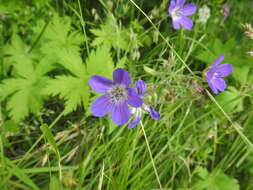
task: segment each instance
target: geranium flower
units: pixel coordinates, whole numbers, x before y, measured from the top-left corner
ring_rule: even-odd
[[[103,76],[97,75],[92,76],[89,80],[89,86],[96,92],[105,94],[96,99],[91,106],[91,111],[94,116],[101,117],[105,115],[110,111],[110,116],[113,122],[118,125],[122,125],[128,122],[130,118],[130,110],[128,106],[129,104],[133,107],[139,107],[143,104],[143,100],[141,98],[136,92],[134,88],[128,88],[131,83],[131,79],[127,71],[121,68],[117,68],[113,73],[113,81]]]
[[[149,113],[152,119],[157,120],[161,119],[160,118],[160,114],[152,107],[148,106],[147,105],[143,103],[140,107],[136,108],[132,108],[131,110],[131,114],[135,115],[135,118],[129,123],[128,128],[132,128],[136,126],[141,120],[142,116],[142,112],[145,111]],[[146,91],[146,83],[144,81],[140,80],[133,84],[137,91],[137,94],[141,96],[141,97],[145,95]]]
[[[187,30],[189,30],[192,28],[193,24],[192,20],[186,16],[189,16],[195,13],[196,11],[196,7],[194,3],[185,4],[185,1],[187,0],[171,0],[170,5],[168,11],[170,14],[172,18],[172,22],[173,26],[174,29],[178,30],[180,27],[181,26]]]
[[[222,79],[232,73],[232,65],[228,63],[226,63],[219,65],[219,63],[223,61],[225,55],[223,54],[217,58],[209,68],[210,68],[210,70],[206,72],[207,80],[209,86],[214,94],[218,94],[219,91],[224,91],[227,86],[225,80]]]

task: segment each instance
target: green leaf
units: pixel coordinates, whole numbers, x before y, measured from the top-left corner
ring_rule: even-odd
[[[112,60],[110,52],[110,48],[107,46],[102,46],[100,47],[99,47],[94,51],[91,52],[87,60],[86,59],[87,70],[88,76],[91,76],[95,74],[98,75],[103,75],[109,77],[111,77],[112,73],[114,69],[114,65]]]
[[[197,167],[195,171],[198,173],[199,177],[202,177],[200,178],[204,179],[208,178],[209,173],[207,169],[202,167],[198,167],[198,169]]]
[[[247,65],[242,66],[244,65],[240,66],[234,66],[233,69],[233,75],[234,75],[236,80],[238,81],[243,85],[245,85],[247,81],[249,72],[251,67]]]
[[[83,35],[78,32],[73,32],[71,26],[69,17],[60,17],[54,14],[52,22],[46,30],[45,34],[44,39],[48,44],[42,48],[43,53],[50,57],[55,58],[55,62],[60,65],[71,74],[67,75],[61,75],[57,76],[53,79],[48,80],[46,89],[42,91],[45,94],[54,96],[59,95],[60,98],[65,100],[65,105],[64,114],[68,114],[76,109],[78,105],[82,105],[87,109],[89,98],[89,87],[88,87],[86,67],[81,58],[79,51],[80,45],[84,40]]]
[[[119,68],[125,68],[126,63],[127,61],[127,57],[125,56],[123,57],[117,62],[116,67]]]
[[[19,130],[19,126],[12,120],[7,120],[6,122],[5,120],[1,128],[0,127],[0,131],[1,131],[6,135],[4,136],[8,136],[10,134],[16,135],[17,134]]]
[[[32,59],[36,58],[36,54],[32,53],[29,54],[28,51],[29,47],[25,45],[21,39],[18,35],[14,34],[11,39],[11,43],[5,46],[4,49],[4,54],[9,56],[4,59],[5,63],[9,66],[13,64],[15,68],[20,75],[30,72],[32,64],[31,65]],[[18,71],[21,70],[21,72]]]
[[[152,75],[156,76],[162,74],[160,72],[156,71],[153,69],[149,67],[145,66],[143,67],[144,69],[144,71],[151,75]]]
[[[70,76],[63,75],[59,76],[58,76],[54,79],[49,80],[46,89],[43,91],[47,94],[52,95],[54,96],[59,95],[59,97],[65,100],[65,106],[64,113],[67,114],[75,110],[78,105],[84,105],[84,107],[87,107],[89,95],[88,79],[86,77],[80,78]]]
[[[60,182],[58,178],[54,175],[52,175],[50,179],[50,181],[49,190],[64,190],[65,189]]]
[[[2,84],[0,84],[1,93],[0,96],[2,101],[9,96],[12,95],[12,94],[20,89],[25,88],[27,83],[25,79],[17,78],[8,78],[10,79],[6,79],[2,81]]]
[[[46,30],[45,29],[44,37],[52,41],[56,41],[64,43],[66,42],[66,39],[71,29],[71,21],[69,17],[61,17],[54,13],[52,19],[52,20]],[[40,31],[42,30],[38,30],[38,32]]]
[[[202,178],[197,178],[193,186],[193,189],[196,190],[239,190],[240,188],[240,187],[237,180],[227,175],[220,170],[215,170],[211,173],[209,175],[206,169],[198,170],[200,171],[199,176]],[[203,173],[204,170],[204,175]]]
[[[231,111],[235,112],[239,112],[243,110],[243,97],[240,93],[236,88],[229,86],[224,92],[220,93],[217,97],[218,102],[222,105],[223,109],[227,112],[231,112]]]
[[[78,77],[83,78],[86,74],[86,70],[85,65],[84,65],[80,56],[77,52],[71,51],[72,50],[63,49],[61,54],[62,55],[58,57],[59,63],[60,64],[66,69],[69,71],[74,75]]]
[[[10,55],[21,54],[26,54],[28,49],[24,44],[20,37],[16,34],[14,34],[11,39],[11,44],[6,46],[5,48],[5,52]]]
[[[52,65],[53,62],[46,58],[41,59],[39,63],[27,57],[28,62],[23,63],[22,60],[14,64],[15,76],[17,77],[3,80],[0,86],[2,92],[0,95],[0,99],[7,102],[6,104],[6,108],[9,113],[9,116],[17,123],[29,115],[30,112],[36,114],[42,109],[43,101],[46,97],[41,92],[49,78],[45,74],[54,68]]]
[[[5,163],[6,163],[8,167],[6,168],[9,170],[10,174],[15,176],[20,180],[26,184],[34,190],[39,190],[40,188],[25,174],[22,169],[18,167],[5,157]]]
[[[35,75],[38,76],[42,76],[46,74],[52,70],[56,67],[54,64],[55,63],[57,59],[55,57],[47,56],[43,58],[42,58],[38,64],[36,65],[35,70]]]
[[[3,81],[4,85],[0,86],[1,87],[6,90],[7,93],[3,95],[6,98],[7,102],[6,107],[9,112],[9,116],[16,122],[18,122],[25,118],[27,115],[28,117],[29,112],[33,113],[37,113],[41,110],[43,101],[44,98],[42,94],[40,94],[41,89],[42,89],[40,85],[36,84],[36,83],[40,82],[41,83],[45,81],[46,83],[47,78],[40,78],[39,81],[36,80],[34,84],[30,84],[34,82],[35,81],[31,81],[23,79],[8,79]],[[8,94],[12,93],[13,91],[13,93],[9,98]],[[44,83],[43,86],[44,88]]]
[[[131,41],[129,35],[128,36],[129,32],[125,29],[123,28],[118,25],[115,18],[112,14],[108,14],[107,19],[105,24],[100,25],[100,29],[92,29],[90,30],[96,37],[93,41],[91,45],[94,46],[99,46],[102,44],[104,44],[111,47],[122,49],[128,51],[132,49],[131,45]]]
[[[207,47],[210,49],[206,49],[202,51],[197,55],[197,59],[198,59],[210,65],[211,65],[214,60],[223,53],[225,53],[225,60],[228,60],[231,55],[229,52],[231,52],[231,49],[235,46],[235,42],[237,42],[232,38],[228,41],[226,43],[222,43],[220,39],[216,38],[214,40],[207,43]]]
[[[69,50],[74,49],[78,51],[79,51],[79,47],[81,43],[82,43],[87,39],[85,39],[83,34],[79,32],[74,30],[71,25],[71,18],[66,16],[65,17],[61,17],[55,13],[54,13],[51,20],[42,37],[41,41],[43,41],[47,43],[43,43],[42,50],[45,54],[49,55],[50,54],[57,54],[62,52],[60,51],[64,48]],[[38,26],[34,27],[34,31],[38,36],[42,29],[42,28],[45,24],[44,20],[39,22]]]
[[[59,151],[55,140],[53,135],[49,127],[47,127],[49,126],[45,124],[40,127],[40,128],[43,133],[44,137],[46,138],[48,143],[49,143],[56,154],[59,155]]]
[[[28,92],[25,88],[24,90],[20,90],[15,93],[15,94],[10,97],[7,103],[7,109],[10,113],[9,114],[12,119],[16,122],[18,122],[23,119],[29,114],[29,90]]]

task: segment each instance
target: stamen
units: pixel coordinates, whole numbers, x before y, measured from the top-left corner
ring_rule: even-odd
[[[121,85],[116,85],[112,87],[109,91],[109,95],[111,103],[120,103],[126,100],[127,100],[128,96],[127,97],[127,92],[125,86]]]

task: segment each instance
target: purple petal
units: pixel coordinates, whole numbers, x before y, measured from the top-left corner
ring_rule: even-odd
[[[128,93],[128,102],[131,106],[136,108],[142,106],[143,102],[143,100],[141,98],[136,92],[133,88],[129,88],[127,89]]]
[[[171,15],[173,9],[175,8],[176,4],[175,0],[171,0],[170,3],[170,5],[168,11]]]
[[[180,28],[180,24],[178,20],[172,20],[173,27],[176,31],[177,30]]]
[[[218,79],[214,79],[213,78],[212,83],[215,87],[216,88],[220,91],[224,91],[227,86],[225,80],[224,80],[220,78],[216,78]]]
[[[210,67],[211,67],[211,68],[216,66],[221,62],[222,62],[225,56],[225,54],[221,54],[212,64]]]
[[[112,106],[111,113],[110,115],[113,122],[118,125],[122,125],[126,123],[127,123],[130,118],[130,111],[128,107],[127,102],[125,102],[121,104],[116,104]]]
[[[213,84],[211,80],[208,80],[208,84],[210,88],[214,94],[218,94],[218,89],[216,89],[216,88]]]
[[[141,120],[142,114],[141,115],[141,110],[137,110],[136,113],[136,115],[134,119],[129,123],[128,128],[132,128],[136,126]]]
[[[134,88],[138,89],[137,90],[137,94],[141,96],[144,96],[145,95],[147,86],[145,82],[141,80],[139,80],[134,84]]]
[[[181,6],[182,7],[185,3],[186,0],[177,0],[176,5],[177,6]]]
[[[103,76],[97,75],[92,76],[89,80],[89,85],[92,89],[93,90],[96,92],[101,93],[106,93],[111,87],[113,83],[112,81]]]
[[[217,70],[216,68],[211,68],[210,70],[205,73],[205,75],[206,75],[208,80],[211,80],[212,79],[214,74]]]
[[[186,4],[182,9],[182,14],[185,16],[189,16],[195,13],[196,11],[196,5],[193,3],[188,3],[190,4]]]
[[[107,95],[104,95],[99,97],[92,103],[91,108],[91,112],[92,112],[94,116],[101,117],[105,115],[111,110],[112,106],[112,104],[111,104]]]
[[[221,77],[225,77],[232,73],[232,65],[228,63],[227,63],[217,66],[217,70],[221,75]]]
[[[192,28],[193,24],[192,20],[189,18],[185,16],[183,16],[179,21],[182,26],[187,30],[190,30]]]
[[[131,79],[127,71],[121,68],[116,69],[113,73],[113,81],[117,84],[124,84],[127,88],[131,83]]]
[[[156,111],[153,107],[149,107],[149,111],[151,118],[155,120],[159,120],[160,119],[160,115],[159,112]]]

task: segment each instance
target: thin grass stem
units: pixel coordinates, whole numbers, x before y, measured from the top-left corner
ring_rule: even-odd
[[[140,123],[144,136],[148,150],[149,154],[152,164],[157,180],[158,183],[161,190],[163,190],[163,188],[161,184],[157,170],[155,164],[152,154],[149,143],[147,137],[142,121],[140,121]]]
[[[196,76],[193,72],[185,62],[176,51],[168,41],[162,34],[156,26],[145,12],[132,0],[128,0],[147,18],[147,19],[158,33],[159,33],[160,36],[165,42],[167,44],[171,50],[176,56],[183,64],[192,75]],[[240,136],[243,140],[250,148],[251,149],[253,149],[253,145],[251,141],[247,138],[241,130],[232,120],[224,110],[221,106],[210,93],[208,90],[205,90],[209,97],[216,105],[221,111],[228,120],[232,125],[232,126]]]

